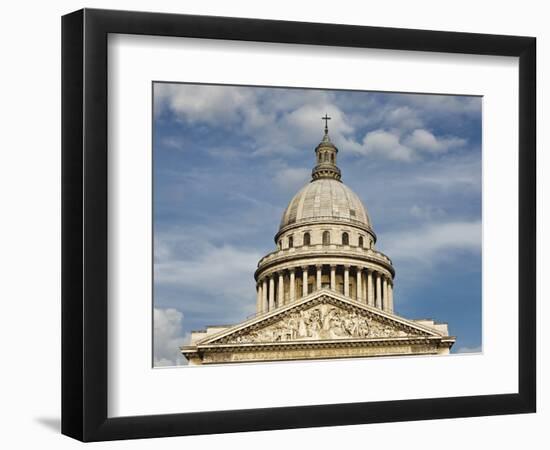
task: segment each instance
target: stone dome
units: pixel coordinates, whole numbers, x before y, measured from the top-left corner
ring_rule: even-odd
[[[371,223],[366,209],[359,197],[348,187],[340,181],[330,178],[321,178],[312,181],[301,189],[292,199],[284,212],[280,225],[280,230],[292,225],[305,224],[309,222],[337,221],[372,230]]]

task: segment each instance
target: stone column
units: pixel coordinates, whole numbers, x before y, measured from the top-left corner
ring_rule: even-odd
[[[375,273],[376,281],[376,294],[375,305],[376,307],[381,309],[382,307],[382,302],[381,281],[381,274],[377,272]]]
[[[388,282],[388,312],[393,313],[394,309],[393,302],[393,286],[391,282]]]
[[[270,311],[274,309],[275,307],[275,301],[274,294],[275,289],[274,274],[269,275],[269,309]]]
[[[322,285],[322,265],[317,265],[316,268],[316,290],[320,290]]]
[[[330,268],[330,289],[334,291],[336,291],[336,265],[331,265]]]
[[[357,299],[358,303],[363,301],[362,284],[362,268],[358,266],[356,269],[357,271],[357,278],[356,282],[357,286]]]
[[[383,309],[388,312],[388,288],[387,290],[388,284],[387,279],[384,275],[383,277],[382,286],[382,297]]]
[[[257,296],[256,311],[257,313],[261,313],[262,311],[262,286],[260,282],[258,282],[257,285]]]
[[[290,270],[290,277],[289,296],[289,301],[294,303],[295,299],[295,269],[293,268],[291,269]]]
[[[349,265],[345,265],[344,268],[344,296],[349,297]]]
[[[367,276],[367,304],[371,306],[374,306],[374,294],[373,275],[373,271],[370,269],[368,269]]]
[[[303,284],[302,289],[302,296],[305,297],[308,293],[308,266],[303,266],[302,269]]]
[[[279,307],[283,306],[284,300],[284,275],[282,271],[280,273],[279,271],[278,288],[278,301],[277,306]]]
[[[269,310],[268,297],[268,282],[266,278],[264,278],[262,282],[262,312],[266,312]]]

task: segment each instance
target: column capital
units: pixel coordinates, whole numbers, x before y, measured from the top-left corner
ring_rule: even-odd
[[[338,265],[336,264],[330,264],[330,268],[331,270],[336,269]]]
[[[309,265],[303,265],[302,267],[301,265],[301,269],[304,271],[308,271],[309,269]]]
[[[291,275],[291,273],[295,273],[296,268],[294,267],[292,267],[288,269],[288,271]]]
[[[316,264],[315,266],[317,270],[322,269],[323,265],[324,264]]]

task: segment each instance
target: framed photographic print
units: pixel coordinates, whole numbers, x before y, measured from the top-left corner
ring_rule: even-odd
[[[523,37],[86,9],[62,17],[63,188],[62,433],[84,441],[91,441],[535,412],[535,168],[535,38]]]

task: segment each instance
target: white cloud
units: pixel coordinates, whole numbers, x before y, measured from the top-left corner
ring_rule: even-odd
[[[157,261],[154,268],[155,272],[155,279],[156,283],[175,285],[197,289],[214,294],[249,298],[251,293],[255,293],[254,280],[252,275],[258,261],[262,255],[254,251],[249,251],[226,245],[219,247],[212,245],[204,245],[202,250],[186,259],[175,257],[167,260]]]
[[[154,308],[154,335],[153,339],[154,351],[154,367],[181,365],[186,364],[185,359],[180,353],[179,346],[183,345],[187,342],[189,337],[182,334],[182,326],[183,314],[179,311],[173,308]]]
[[[424,153],[443,153],[453,149],[461,147],[466,144],[466,140],[455,137],[437,137],[430,132],[424,129],[416,129],[409,133],[402,136],[398,130],[393,130],[377,129],[366,134],[363,140],[363,144],[359,149],[352,147],[351,148],[364,154],[373,154],[388,159],[408,162],[416,160]]]
[[[464,110],[479,113],[480,105],[478,98],[456,98],[452,96],[404,95],[395,97],[396,101],[381,106],[377,110],[375,104],[369,106],[371,110],[347,114],[337,104],[338,94],[333,91],[276,89],[184,84],[155,84],[155,114],[160,114],[167,108],[181,120],[193,124],[200,123],[225,128],[253,142],[251,153],[249,148],[241,150],[256,156],[276,154],[283,155],[298,152],[316,145],[316,140],[322,137],[321,115],[328,113],[331,118],[329,125],[331,137],[334,143],[347,151],[364,155],[368,154],[387,159],[405,161],[417,160],[424,154],[445,152],[463,146],[466,140],[453,136],[436,136],[425,128],[423,115],[429,114],[458,114]],[[365,119],[372,126],[379,128],[369,132],[362,139],[356,140],[356,126],[366,126]],[[363,93],[362,102],[367,97]]]
[[[311,145],[313,137],[322,137],[322,124],[320,115],[326,112],[333,117],[332,122],[335,132],[333,137],[339,137],[352,130],[342,111],[331,102],[329,93],[324,91],[271,89],[251,89],[246,87],[179,84],[162,84],[155,84],[155,112],[158,117],[166,108],[173,112],[181,120],[192,124],[203,123],[219,127],[231,128],[233,132],[251,139],[255,144],[254,154],[258,155],[278,153],[283,154],[301,150],[307,145]]]
[[[435,153],[443,152],[466,145],[466,140],[464,139],[453,137],[445,137],[437,138],[430,132],[424,129],[415,129],[404,141],[407,146],[419,151],[423,151]]]
[[[408,104],[420,109],[425,113],[427,112],[432,114],[443,115],[453,115],[457,114],[464,115],[476,115],[480,113],[481,109],[481,97],[470,97],[455,95],[420,95],[416,94],[407,96],[406,100]]]
[[[251,109],[255,102],[255,95],[253,90],[244,88],[206,85],[155,83],[154,87],[155,101],[155,111],[158,115],[166,106],[180,117],[192,123],[201,122],[217,125],[226,125],[241,122],[243,114]],[[251,118],[255,112],[251,111]]]
[[[311,169],[303,168],[299,168],[287,167],[283,169],[277,170],[274,176],[274,182],[281,190],[292,193],[296,192],[300,188],[304,186],[307,183],[311,176]]]
[[[403,231],[388,233],[380,237],[380,241],[384,246],[383,251],[394,260],[427,264],[433,264],[452,257],[457,252],[481,252],[481,221],[476,221],[451,222],[428,225],[422,228],[414,228]]]
[[[415,129],[421,127],[423,123],[419,116],[417,111],[408,106],[400,106],[391,109],[384,115],[384,123],[388,126],[393,128],[408,129]]]
[[[171,232],[157,233],[155,244],[154,278],[156,286],[180,289],[187,292],[184,312],[214,312],[238,318],[252,313],[255,307],[255,284],[253,273],[263,252],[243,246],[238,248],[230,245],[215,245],[210,242],[210,230],[203,235],[190,229],[188,235],[183,229],[176,229]],[[210,299],[205,304],[205,298]]]
[[[399,140],[399,136],[391,132],[383,130],[376,130],[366,134],[363,140],[363,145],[362,149],[363,153],[375,154],[390,159],[404,161],[411,161],[415,157],[414,150],[409,147],[402,145]]]
[[[428,187],[439,190],[449,190],[453,189],[463,191],[481,191],[481,160],[479,152],[473,152],[465,158],[446,159],[445,164],[430,165],[424,171],[411,179],[415,185],[425,185]]]

